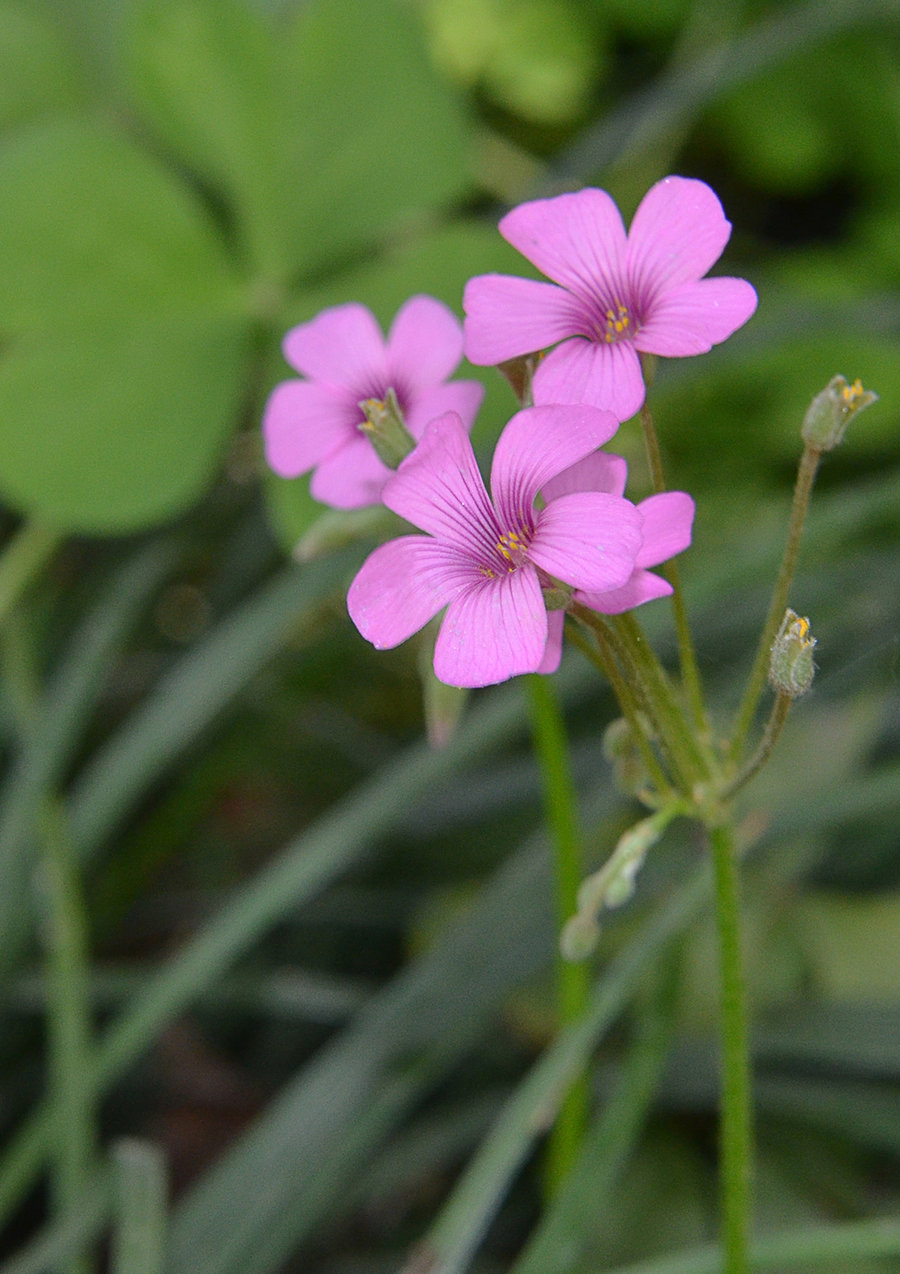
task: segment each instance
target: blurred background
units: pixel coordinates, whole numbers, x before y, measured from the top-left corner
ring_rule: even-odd
[[[290,553],[321,512],[306,487],[264,472],[258,426],[266,394],[286,373],[280,337],[326,305],[362,300],[386,324],[410,293],[431,292],[460,313],[464,281],[483,271],[530,272],[495,229],[512,203],[593,183],[611,191],[628,219],[649,185],[671,172],[713,185],[735,229],[717,272],[749,277],[761,299],[753,321],[706,357],[661,365],[651,398],[672,484],[697,498],[695,544],[681,566],[704,674],[721,724],[739,700],[779,557],[807,403],[837,372],[881,395],[822,467],[792,602],[819,638],[815,690],[796,707],[773,764],[743,798],[751,853],[745,883],[758,1110],[758,1233],[893,1217],[893,1257],[841,1256],[827,1268],[855,1274],[900,1267],[900,763],[897,408],[900,390],[900,3],[890,0],[0,0],[0,648],[2,652],[0,835],[0,1215],[5,1226],[0,1274],[114,1268],[121,1274],[371,1274],[408,1268],[595,1272],[689,1248],[715,1236],[716,996],[709,917],[698,907],[661,963],[653,907],[680,891],[703,854],[690,828],[675,826],[647,864],[636,899],[605,932],[591,971],[616,1008],[593,1042],[590,1080],[598,1148],[559,1208],[547,1208],[542,1141],[532,1127],[512,1154],[493,1121],[555,1035],[548,857],[523,691],[516,682],[470,696],[449,747],[428,748],[417,643],[378,655],[357,634],[344,613],[345,587],[374,540],[351,540],[300,566]],[[589,863],[595,867],[641,809],[616,792],[600,736],[616,710],[606,688],[573,650],[557,679],[571,729]],[[474,437],[484,456],[515,405],[497,372],[476,369],[488,389]],[[617,434],[635,500],[650,489],[634,425]],[[674,644],[662,602],[643,612],[665,658]],[[613,976],[622,951],[644,953],[629,984]],[[597,1120],[630,1091],[616,1139]],[[477,1187],[447,1203],[466,1165]]]

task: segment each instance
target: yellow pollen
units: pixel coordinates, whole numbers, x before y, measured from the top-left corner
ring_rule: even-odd
[[[630,328],[630,315],[627,307],[621,303],[617,303],[615,309],[610,308],[605,312],[606,328],[604,338],[607,343],[611,343],[624,333]]]
[[[515,565],[513,554],[524,552],[527,546],[518,532],[512,531],[501,535],[496,546],[500,554],[509,562],[513,565]]]
[[[846,407],[853,408],[865,392],[862,385],[861,381],[858,377],[852,385],[846,385],[842,388],[841,395],[843,403]]]

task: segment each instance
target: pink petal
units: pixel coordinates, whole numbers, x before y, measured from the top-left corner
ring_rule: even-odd
[[[601,299],[605,307],[618,297],[622,289],[626,242],[625,230],[618,209],[609,195],[602,190],[588,188],[578,192],[532,201],[516,207],[499,222],[499,229],[504,238],[551,279],[586,299]]]
[[[713,278],[687,284],[662,296],[654,306],[646,322],[639,328],[635,338],[636,348],[665,356],[683,356],[707,352],[714,345],[726,339],[752,315],[757,306],[757,295],[752,286],[744,280],[733,278]]]
[[[637,412],[644,401],[645,391],[639,360],[631,341],[594,343],[580,338],[566,341],[548,354],[538,367],[534,378],[533,395],[536,404],[564,403],[587,403],[609,411],[622,422]]]
[[[465,322],[464,327],[466,357],[475,365],[493,365],[509,359],[539,351],[582,330],[589,318],[584,305],[566,291],[552,284],[497,274],[489,274],[470,279],[464,291]]]
[[[548,634],[544,654],[540,664],[535,671],[541,674],[552,674],[557,670],[561,661],[564,627],[564,610],[549,611],[547,616],[548,626]]]
[[[297,380],[288,380],[276,386],[269,397],[264,412],[262,424],[266,461],[273,470],[282,477],[293,478],[306,472],[353,436],[358,410],[344,398],[319,385]]]
[[[419,394],[408,407],[406,413],[406,425],[415,438],[420,438],[427,423],[450,410],[459,416],[467,430],[471,429],[484,395],[484,386],[479,382],[472,380],[457,380],[438,385]]]
[[[600,491],[619,496],[623,495],[627,478],[627,464],[624,458],[611,453],[596,451],[568,468],[546,483],[541,490],[544,500],[548,503],[562,495],[588,491]]]
[[[695,505],[691,497],[684,492],[666,492],[647,498],[637,506],[642,518],[642,545],[635,562],[640,567],[655,566],[684,551],[690,544]]]
[[[529,559],[552,576],[579,589],[597,591],[619,588],[626,583],[633,572],[637,555],[641,547],[641,515],[631,502],[605,493],[590,492],[562,496],[547,505],[538,515],[536,530],[528,551]]]
[[[528,565],[492,580],[486,579],[462,592],[449,604],[435,647],[434,666],[437,677],[447,684],[465,687],[478,687],[496,683],[520,674],[535,671],[541,663],[547,643],[547,616],[536,572]]]
[[[609,413],[584,405],[529,407],[513,416],[501,434],[494,452],[491,475],[491,488],[498,517],[506,529],[521,528],[528,519],[537,493],[550,479],[609,440],[618,429],[618,421]]]
[[[493,559],[500,531],[476,464],[470,440],[460,417],[449,411],[428,424],[419,443],[387,483],[381,496],[386,506],[421,529],[479,559],[486,553]]]
[[[387,369],[385,346],[381,331],[372,313],[361,304],[350,303],[324,310],[309,322],[294,328],[285,336],[282,346],[285,358],[299,371],[313,379],[348,388],[356,401],[368,396],[382,396],[387,387],[386,377]]]
[[[443,381],[455,371],[462,357],[463,341],[461,322],[445,304],[430,296],[420,295],[409,299],[397,313],[391,326],[387,343],[388,374],[391,385],[399,384],[412,394]]]
[[[346,444],[320,462],[313,475],[309,489],[314,499],[339,509],[361,508],[380,503],[384,485],[393,472],[381,461],[364,435],[357,433],[352,435]]]
[[[347,604],[350,617],[362,635],[379,649],[393,648],[419,630],[453,598],[465,589],[473,587],[473,573],[479,581],[482,577],[453,550],[424,536],[407,536],[384,543],[368,557],[353,581],[348,592]]]
[[[720,256],[730,236],[731,225],[725,217],[720,201],[710,187],[701,181],[673,176],[654,184],[638,207],[629,232],[627,256],[627,270],[631,299],[639,311],[644,310],[654,298],[667,289],[700,279]]]
[[[672,586],[664,579],[648,571],[637,569],[624,586],[618,589],[595,593],[579,591],[576,595],[576,600],[599,612],[607,614],[618,614],[655,599],[669,595],[673,592]]]

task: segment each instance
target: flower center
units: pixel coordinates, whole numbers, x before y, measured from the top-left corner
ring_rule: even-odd
[[[500,563],[495,558],[495,566],[481,565],[480,569],[487,578],[496,578],[498,574],[502,574],[504,564],[507,573],[512,573],[527,562],[528,538],[528,533],[524,530],[501,532],[494,546],[500,556]]]
[[[620,302],[616,302],[615,307],[608,308],[603,316],[605,325],[600,327],[598,334],[606,343],[613,343],[625,338],[633,336],[635,328],[628,307]]]

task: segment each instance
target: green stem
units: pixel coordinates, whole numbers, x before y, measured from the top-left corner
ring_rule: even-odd
[[[79,872],[61,801],[47,795],[39,820],[44,853],[42,873],[46,900],[45,935],[49,985],[51,992],[48,1021],[50,1089],[55,1095],[57,1110],[57,1132],[55,1184],[57,1208],[63,1216],[76,1210],[92,1170],[96,1137],[93,1090],[90,1074],[92,1059],[87,927]],[[74,1258],[66,1268],[73,1274],[80,1274],[91,1267],[87,1257]]]
[[[730,750],[730,758],[734,763],[740,759],[766,681],[772,644],[784,615],[796,568],[803,531],[813,485],[822,453],[807,446],[804,450],[798,469],[784,553],[757,651],[742,703],[737,714]]]
[[[695,651],[682,590],[677,562],[671,559],[662,569],[665,576],[673,587],[672,603],[682,678],[689,704],[697,729],[708,734],[709,726]],[[648,463],[654,493],[659,494],[667,490],[663,469],[661,452],[652,415],[645,401],[640,412],[640,417]]]
[[[752,779],[768,760],[780,735],[793,702],[793,697],[784,692],[778,692],[762,737],[756,751],[736,775],[719,794],[721,800],[729,800]]]
[[[752,1170],[751,1083],[747,1018],[740,939],[738,863],[733,826],[730,822],[722,822],[708,829],[714,866],[721,988],[721,1022],[722,1074],[720,1120],[720,1180],[722,1211],[723,1274],[747,1274]]]
[[[110,1266],[112,1274],[162,1274],[165,1262],[167,1219],[167,1177],[164,1157],[159,1148],[149,1142],[127,1139],[119,1142],[112,1151],[116,1169],[115,1192],[116,1212]]]
[[[91,1176],[96,1135],[92,1067],[91,1017],[88,966],[87,922],[78,865],[61,801],[45,788],[37,813],[37,831],[43,852],[40,878],[44,915],[41,927],[45,945],[48,991],[48,1084],[54,1109],[53,1183],[57,1210],[62,1217],[77,1212]],[[40,688],[34,657],[21,609],[5,615],[2,624],[3,669],[23,740],[36,728]],[[88,1257],[73,1257],[65,1268],[71,1274],[83,1274],[89,1267]]]
[[[5,547],[0,558],[0,625],[4,622],[34,578],[55,552],[63,538],[60,533],[39,522],[25,522]]]
[[[662,739],[678,771],[685,795],[691,795],[695,784],[709,777],[709,764],[691,726],[679,705],[665,671],[647,640],[638,622],[630,611],[615,617],[615,627],[640,673],[650,695]]]
[[[577,821],[577,803],[564,720],[555,689],[549,678],[534,673],[526,678],[535,751],[541,769],[545,814],[555,852],[557,912],[560,930],[577,909],[577,895],[583,874],[580,839]],[[583,1075],[571,1086],[560,1109],[549,1144],[547,1173],[550,1195],[555,1195],[567,1177],[578,1154],[586,1126],[589,1100],[587,1077]],[[556,972],[561,1028],[582,1018],[589,998],[590,980],[588,963],[566,961],[557,949]]]
[[[613,652],[610,631],[598,619],[595,613],[577,605],[573,610],[573,616],[588,628],[597,641],[597,647],[593,646],[576,626],[569,633],[570,640],[602,671],[609,681],[623,714],[628,722],[633,736],[656,792],[663,803],[672,794],[673,788],[655,753],[640,715],[640,705],[630,683],[621,673]]]

